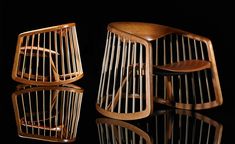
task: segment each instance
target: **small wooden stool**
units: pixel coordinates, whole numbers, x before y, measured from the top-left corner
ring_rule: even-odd
[[[108,117],[125,120],[131,120],[144,118],[150,115],[153,110],[153,101],[173,107],[182,109],[195,110],[212,108],[221,105],[223,101],[213,49],[211,41],[207,38],[174,28],[156,24],[136,22],[115,22],[109,24],[103,61],[97,100],[96,109],[102,114]]]

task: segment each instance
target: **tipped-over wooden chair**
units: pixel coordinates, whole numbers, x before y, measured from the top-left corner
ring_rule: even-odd
[[[77,86],[69,84],[62,86],[56,86],[42,87],[27,85],[19,85],[16,90],[12,95],[12,99],[15,115],[17,130],[19,137],[38,140],[54,142],[72,142],[76,140],[78,123],[80,118],[80,113],[83,94],[83,89]]]
[[[29,31],[19,34],[16,49],[15,56],[12,73],[12,77],[15,81],[26,84],[35,85],[54,85],[70,83],[75,81],[83,77],[83,72],[81,60],[80,55],[79,46],[77,38],[76,27],[75,23],[70,23],[66,24],[60,25]]]
[[[156,24],[136,22],[115,22],[109,24],[103,61],[97,100],[96,109],[103,115],[117,119],[130,120],[143,118],[149,116],[153,110],[153,101],[180,109],[196,110],[212,108],[221,105],[223,101],[218,75],[215,58],[211,41],[207,38],[178,29],[166,26]]]

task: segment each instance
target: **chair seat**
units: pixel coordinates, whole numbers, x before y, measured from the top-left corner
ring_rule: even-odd
[[[209,68],[211,67],[211,63],[209,61],[199,60],[188,60],[184,61],[180,61],[175,63],[163,65],[161,66],[154,66],[154,69],[158,69],[160,70],[172,72],[179,73],[185,73],[198,71]]]
[[[150,116],[154,109],[153,99],[163,99],[156,102],[176,108],[190,110],[199,110],[212,108],[221,105],[223,101],[213,50],[212,43],[208,38],[175,28],[152,23],[138,22],[113,22],[108,25],[100,79],[96,105],[96,110],[104,116],[116,119],[125,120],[136,120]]]

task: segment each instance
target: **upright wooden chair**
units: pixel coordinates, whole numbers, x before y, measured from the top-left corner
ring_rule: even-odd
[[[74,85],[67,85],[62,86],[58,86],[42,87],[27,85],[19,85],[14,93],[12,93],[12,99],[15,115],[17,130],[19,137],[44,141],[57,142],[72,142],[76,140],[78,123],[80,118],[80,113],[83,94],[83,89]]]
[[[108,25],[108,29],[105,49],[100,79],[96,108],[103,115],[117,119],[130,120],[142,118],[149,116],[153,110],[153,101],[177,108],[192,110],[196,110],[212,108],[221,105],[223,101],[218,75],[215,58],[211,41],[207,38],[178,29],[166,26],[156,24],[136,22],[113,22]]]
[[[16,49],[15,56],[12,73],[12,77],[15,81],[26,84],[35,85],[54,85],[70,83],[82,78],[83,74],[82,64],[81,61],[79,47],[76,30],[75,23],[66,24],[44,28],[26,32],[19,34]]]

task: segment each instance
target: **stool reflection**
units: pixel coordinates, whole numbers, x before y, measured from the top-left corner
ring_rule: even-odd
[[[139,144],[158,144],[175,143],[179,144],[183,143],[186,144],[190,143],[199,144],[203,143],[210,144],[220,144],[222,136],[223,125],[208,117],[197,113],[193,113],[189,111],[181,110],[162,110],[164,111],[159,111],[153,116],[148,119],[141,121],[135,121],[131,123],[128,123],[124,121],[117,120],[106,118],[100,118],[96,119],[96,121],[99,137],[100,144],[114,144],[118,143],[120,144],[124,143]]]
[[[81,106],[83,94],[83,89],[77,86],[71,84],[69,85],[58,86],[40,87],[28,85],[18,85],[16,89],[17,89],[12,95],[12,99],[17,127],[19,137],[54,142],[72,142],[76,140],[78,122],[79,122]]]

